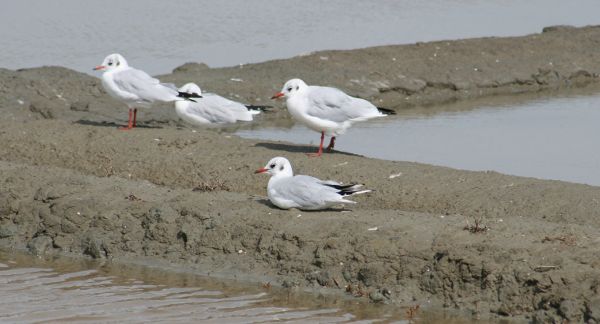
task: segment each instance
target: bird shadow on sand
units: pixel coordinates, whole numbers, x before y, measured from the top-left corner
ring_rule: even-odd
[[[319,147],[312,146],[277,143],[261,142],[254,145],[256,147],[263,147],[271,150],[278,151],[283,151],[293,153],[316,153]],[[336,154],[351,156],[362,156],[357,154],[346,152],[334,150],[332,151],[324,150],[323,155]]]
[[[78,120],[73,123],[83,125],[101,127],[107,127],[116,128],[123,127],[127,125],[126,123],[119,123],[103,121]],[[163,128],[160,126],[150,125],[140,124],[136,124],[136,128],[157,129]]]
[[[353,210],[341,207],[339,208],[330,208],[319,210],[303,210],[295,208],[289,209],[287,211],[305,212],[310,213],[333,212],[353,212],[351,211]],[[268,198],[260,198],[256,197],[252,199],[252,200],[263,205],[268,207],[272,209],[285,211],[285,209],[282,209],[276,206],[273,203],[272,204]]]

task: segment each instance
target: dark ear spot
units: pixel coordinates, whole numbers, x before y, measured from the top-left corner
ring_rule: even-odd
[[[296,90],[299,90],[299,86],[296,86]]]
[[[117,61],[116,64],[118,67],[120,65],[120,61]]]
[[[281,172],[284,168],[283,164],[281,167],[280,165],[280,170]]]

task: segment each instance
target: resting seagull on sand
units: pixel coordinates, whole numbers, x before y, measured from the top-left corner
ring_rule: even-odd
[[[177,101],[175,104],[177,115],[186,122],[197,125],[206,126],[220,126],[234,123],[238,121],[252,121],[254,115],[260,114],[260,110],[266,108],[266,106],[257,106],[245,105],[228,99],[212,93],[201,93],[200,87],[194,83],[189,83],[179,88],[179,92],[187,95],[191,97],[195,95],[203,97],[192,102],[190,101]]]
[[[271,175],[267,188],[269,200],[276,206],[283,209],[296,208],[304,210],[317,210],[326,209],[339,204],[355,204],[356,202],[345,199],[345,197],[369,192],[372,190],[361,190],[362,184],[352,184],[344,185],[334,181],[324,181],[310,176],[302,175],[298,175],[294,176],[290,162],[285,157],[275,157],[268,162],[266,166],[255,171],[255,173],[267,173]]]
[[[102,84],[106,91],[114,98],[126,103],[129,108],[129,115],[128,126],[119,129],[128,130],[136,127],[136,122],[137,108],[149,108],[154,101],[170,102],[181,100],[194,101],[190,98],[201,98],[197,96],[179,93],[174,84],[161,83],[158,79],[152,77],[143,71],[130,67],[124,57],[119,54],[111,54],[106,57],[101,65],[95,67],[94,70],[100,70],[104,71],[102,78]]]
[[[287,109],[293,118],[310,128],[321,133],[321,140],[318,152],[314,154],[308,154],[312,156],[321,156],[323,149],[324,135],[332,136],[327,150],[333,150],[335,143],[335,137],[345,132],[353,123],[384,116],[395,113],[393,111],[377,107],[363,99],[350,96],[337,88],[316,86],[309,86],[303,81],[299,79],[292,79],[286,82],[282,90],[274,95],[271,99],[276,99],[282,97],[286,98]]]

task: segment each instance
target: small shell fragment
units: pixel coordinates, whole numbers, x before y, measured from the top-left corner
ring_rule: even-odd
[[[400,173],[392,174],[389,176],[389,179],[393,179],[401,176],[402,174],[402,172],[398,172]]]

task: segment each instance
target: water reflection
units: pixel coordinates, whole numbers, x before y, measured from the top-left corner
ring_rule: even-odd
[[[104,264],[76,259],[41,260],[28,255],[0,252],[0,294],[2,301],[0,309],[0,322],[22,323],[43,322],[122,322],[135,323],[164,322],[175,323],[180,322],[227,323],[270,322],[275,321],[332,323],[339,322],[362,322],[369,323],[379,319],[404,321],[404,310],[396,307],[369,305],[363,301],[354,301],[343,298],[326,298],[311,294],[286,292],[238,283],[215,280],[186,273],[176,273],[139,266],[108,263]]]
[[[497,104],[474,110],[461,110],[462,104],[447,107],[449,111],[432,115],[425,115],[416,110],[406,112],[395,118],[380,119],[358,124],[352,128],[335,143],[339,150],[381,159],[411,161],[470,170],[492,170],[508,174],[589,184],[600,185],[600,151],[595,149],[600,133],[600,95],[567,97],[552,99],[536,99],[525,103]],[[301,144],[317,144],[318,134],[302,126],[296,125],[292,129],[270,128],[238,131],[239,136],[249,138],[288,141]]]

